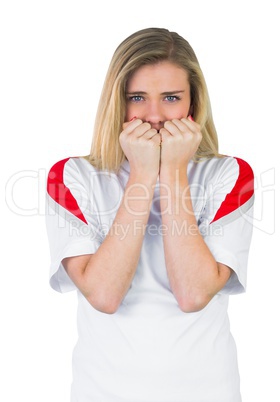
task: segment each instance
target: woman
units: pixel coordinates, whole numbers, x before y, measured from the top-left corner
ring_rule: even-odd
[[[227,311],[229,295],[245,291],[246,269],[252,230],[253,174],[249,165],[241,159],[220,155],[205,81],[196,57],[188,42],[176,33],[164,29],[150,28],[134,33],[120,44],[113,56],[104,85],[97,113],[91,154],[85,158],[67,158],[55,164],[50,171],[48,181],[47,225],[51,254],[51,286],[58,291],[77,290],[79,339],[73,354],[72,402],[241,402],[235,343],[230,332]]]

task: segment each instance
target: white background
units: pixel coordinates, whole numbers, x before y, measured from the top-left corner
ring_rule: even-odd
[[[275,209],[279,188],[279,153],[276,141],[279,136],[279,73],[280,69],[279,44],[279,15],[277,1],[239,0],[232,1],[198,0],[169,1],[143,0],[136,2],[123,1],[57,0],[1,1],[0,17],[1,59],[0,89],[1,137],[1,212],[1,273],[0,292],[1,324],[0,359],[0,401],[68,402],[71,379],[71,353],[76,340],[76,294],[60,295],[50,289],[48,283],[49,253],[44,220],[44,197],[46,173],[53,163],[68,156],[84,155],[89,152],[96,107],[109,61],[117,45],[132,32],[146,27],[157,26],[174,30],[189,40],[199,59],[208,84],[215,122],[219,133],[221,152],[246,159],[254,169],[256,180],[256,207],[253,238],[250,257],[247,294],[231,297],[230,312],[232,330],[237,343],[242,384],[243,402],[280,402],[279,377],[280,344],[279,305],[279,223]],[[6,203],[3,197],[6,185]]]

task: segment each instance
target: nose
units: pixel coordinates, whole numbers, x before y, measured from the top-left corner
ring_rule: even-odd
[[[150,123],[152,127],[153,128],[159,131],[163,126],[165,121],[164,113],[163,112],[162,107],[159,102],[150,102],[147,108],[146,112],[145,121]]]

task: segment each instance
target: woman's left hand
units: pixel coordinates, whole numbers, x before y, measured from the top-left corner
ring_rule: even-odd
[[[160,131],[162,141],[161,144],[161,168],[166,167],[169,169],[186,169],[189,162],[195,154],[201,141],[202,137],[199,124],[195,123],[191,118],[182,118],[181,120],[177,119],[173,119],[172,121],[166,121],[163,128]]]

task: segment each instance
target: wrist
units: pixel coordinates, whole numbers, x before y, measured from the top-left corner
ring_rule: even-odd
[[[159,174],[159,179],[161,183],[170,184],[170,185],[174,184],[177,186],[181,186],[181,184],[184,188],[188,183],[187,171],[186,167],[178,167],[174,168],[166,167],[161,167]]]
[[[145,172],[143,169],[142,171],[131,169],[129,177],[129,181],[130,185],[137,185],[137,184],[146,186],[151,187],[152,187],[156,184],[158,177],[158,172]]]

